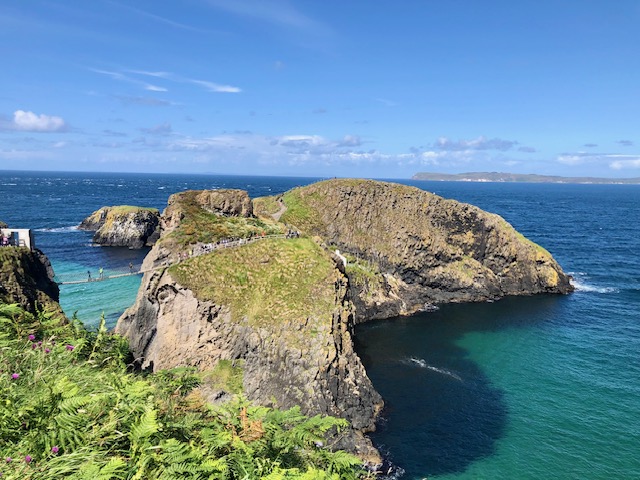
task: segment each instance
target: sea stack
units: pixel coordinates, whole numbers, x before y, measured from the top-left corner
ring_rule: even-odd
[[[108,246],[128,247],[133,249],[137,249],[147,246],[152,246],[158,238],[159,213],[157,209],[128,206],[114,206],[112,207],[104,207],[94,212],[82,221],[78,228],[82,230],[95,231],[93,242],[99,245]]]

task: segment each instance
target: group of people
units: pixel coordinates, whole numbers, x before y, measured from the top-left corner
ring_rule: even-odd
[[[87,271],[88,277],[88,281],[90,282],[94,280],[103,280],[104,278],[104,271],[102,267],[100,267],[98,271],[99,275],[99,277],[95,279],[92,278],[91,271],[89,270]]]
[[[102,280],[105,278],[104,275],[104,271],[103,267],[100,267],[98,271],[98,277],[94,279],[93,277],[92,279],[92,275],[90,270],[87,271],[88,279],[89,282],[96,280]],[[129,265],[129,274],[138,273],[134,271],[134,266],[132,262],[130,262]]]

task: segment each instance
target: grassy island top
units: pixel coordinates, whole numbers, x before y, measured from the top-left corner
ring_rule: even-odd
[[[246,245],[240,248],[225,249],[211,254],[193,258],[169,269],[170,274],[181,284],[192,290],[198,298],[230,306],[234,320],[238,321],[245,317],[251,325],[266,326],[273,322],[295,322],[305,319],[330,319],[335,307],[335,284],[337,272],[329,255],[309,238],[292,239],[271,239]]]
[[[158,214],[159,210],[155,208],[147,207],[134,206],[124,205],[116,206],[109,207],[111,211],[114,215],[120,215],[147,211],[151,213]]]

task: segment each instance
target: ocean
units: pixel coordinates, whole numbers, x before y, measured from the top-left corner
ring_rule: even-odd
[[[356,329],[356,347],[374,384],[387,403],[377,430],[370,437],[395,467],[396,476],[406,479],[640,479],[640,330],[640,185],[520,184],[402,181],[445,197],[470,203],[502,216],[527,237],[545,247],[574,278],[575,293],[565,296],[549,295],[507,298],[493,303],[442,305],[437,311],[359,325]],[[128,204],[164,209],[169,195],[186,189],[221,188],[245,188],[252,197],[276,194],[318,179],[311,178],[193,175],[64,173],[0,171],[0,219],[15,227],[34,229],[36,245],[48,255],[59,279],[82,279],[102,267],[107,275],[128,270],[129,261],[139,266],[147,251],[91,246],[91,234],[76,229],[81,220],[102,206]],[[133,303],[140,283],[139,275],[101,282],[61,286],[61,304],[67,315],[75,315],[89,326],[96,326],[102,314],[112,327],[121,313]]]

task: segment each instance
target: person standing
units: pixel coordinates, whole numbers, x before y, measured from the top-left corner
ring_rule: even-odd
[[[99,269],[99,278],[101,281],[104,277],[103,273],[103,269],[101,266]]]

